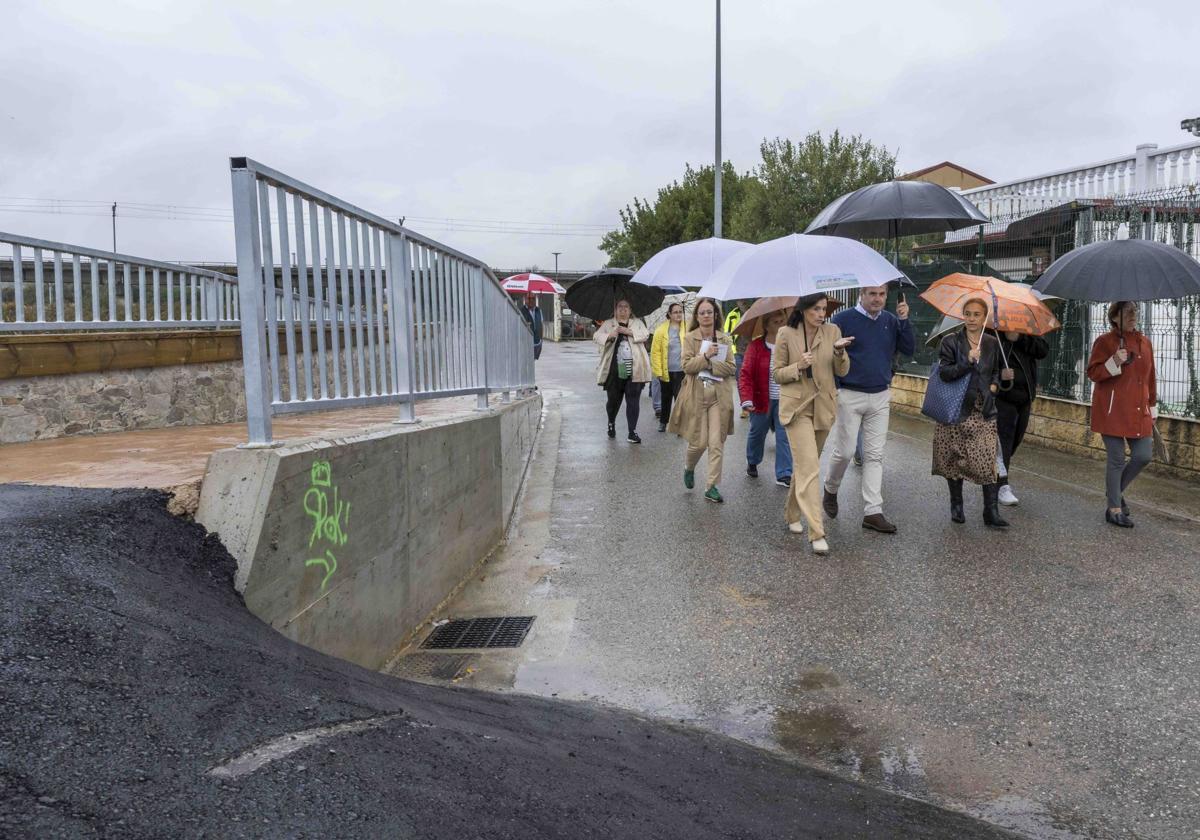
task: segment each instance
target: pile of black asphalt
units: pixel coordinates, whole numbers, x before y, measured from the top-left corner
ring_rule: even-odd
[[[156,492],[79,490],[0,486],[0,669],[0,837],[196,837],[605,838],[1008,837],[1007,833],[955,812],[855,784],[728,738],[598,706],[410,683],[355,666],[290,642],[250,614],[233,587],[235,564],[215,536],[166,512],[166,497]],[[375,726],[324,738],[236,777],[215,777],[210,770],[269,742],[318,727],[374,719]]]

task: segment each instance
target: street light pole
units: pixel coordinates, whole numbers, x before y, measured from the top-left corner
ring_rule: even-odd
[[[558,272],[558,258],[562,252],[552,252],[555,258],[555,275],[554,279],[556,283],[560,283]]]
[[[721,143],[721,27],[720,0],[716,0],[716,33],[715,56],[715,156],[714,179],[714,237],[721,237],[722,231],[722,166]]]
[[[112,213],[112,228],[113,250],[114,255],[117,252],[116,231],[117,203],[114,202],[111,209]]]

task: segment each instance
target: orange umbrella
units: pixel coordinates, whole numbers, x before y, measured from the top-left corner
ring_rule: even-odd
[[[1030,286],[1006,282],[997,278],[955,273],[935,281],[919,296],[943,314],[962,320],[964,303],[973,298],[981,299],[988,303],[989,314],[987,326],[1002,332],[1010,331],[1029,335],[1040,336],[1060,328],[1061,324],[1054,314],[1035,294]]]
[[[763,317],[778,311],[786,310],[789,314],[799,300],[799,296],[777,296],[758,299],[743,315],[737,326],[732,330],[736,334],[753,339],[762,333],[760,322]],[[826,318],[842,304],[832,298],[827,298]]]

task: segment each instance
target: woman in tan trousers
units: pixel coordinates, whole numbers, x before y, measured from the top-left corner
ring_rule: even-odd
[[[825,322],[827,299],[823,293],[800,298],[789,319],[788,326],[779,329],[772,364],[772,375],[780,387],[779,418],[786,430],[793,457],[793,477],[785,509],[785,519],[792,533],[803,533],[803,519],[808,519],[810,543],[815,554],[827,554],[829,550],[824,531],[819,472],[821,450],[836,418],[837,402],[837,376],[843,376],[849,371],[850,361],[845,349],[853,340],[852,336],[844,338],[836,325]]]
[[[712,298],[702,298],[695,307],[689,331],[683,338],[681,345],[681,361],[685,376],[669,421],[669,431],[687,438],[688,444],[683,483],[690,490],[694,485],[694,470],[702,454],[708,452],[708,466],[706,500],[717,503],[724,502],[718,487],[721,475],[724,440],[733,431],[734,413],[734,379],[736,371],[731,338],[716,329],[721,317],[719,306]]]

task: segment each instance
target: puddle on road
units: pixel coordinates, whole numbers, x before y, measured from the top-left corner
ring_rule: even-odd
[[[1008,795],[969,810],[971,814],[1035,840],[1086,840],[1099,835],[1096,826],[1087,826],[1083,820],[1074,816],[1054,813],[1041,804],[1019,796]]]
[[[780,748],[801,758],[816,761],[850,773],[856,779],[915,795],[929,794],[926,775],[917,752],[912,746],[890,742],[878,734],[856,724],[838,706],[823,706],[812,710],[776,709],[772,723],[771,735]]]
[[[814,691],[840,687],[842,683],[839,677],[832,671],[818,669],[805,672],[795,681],[795,689],[802,691]]]

